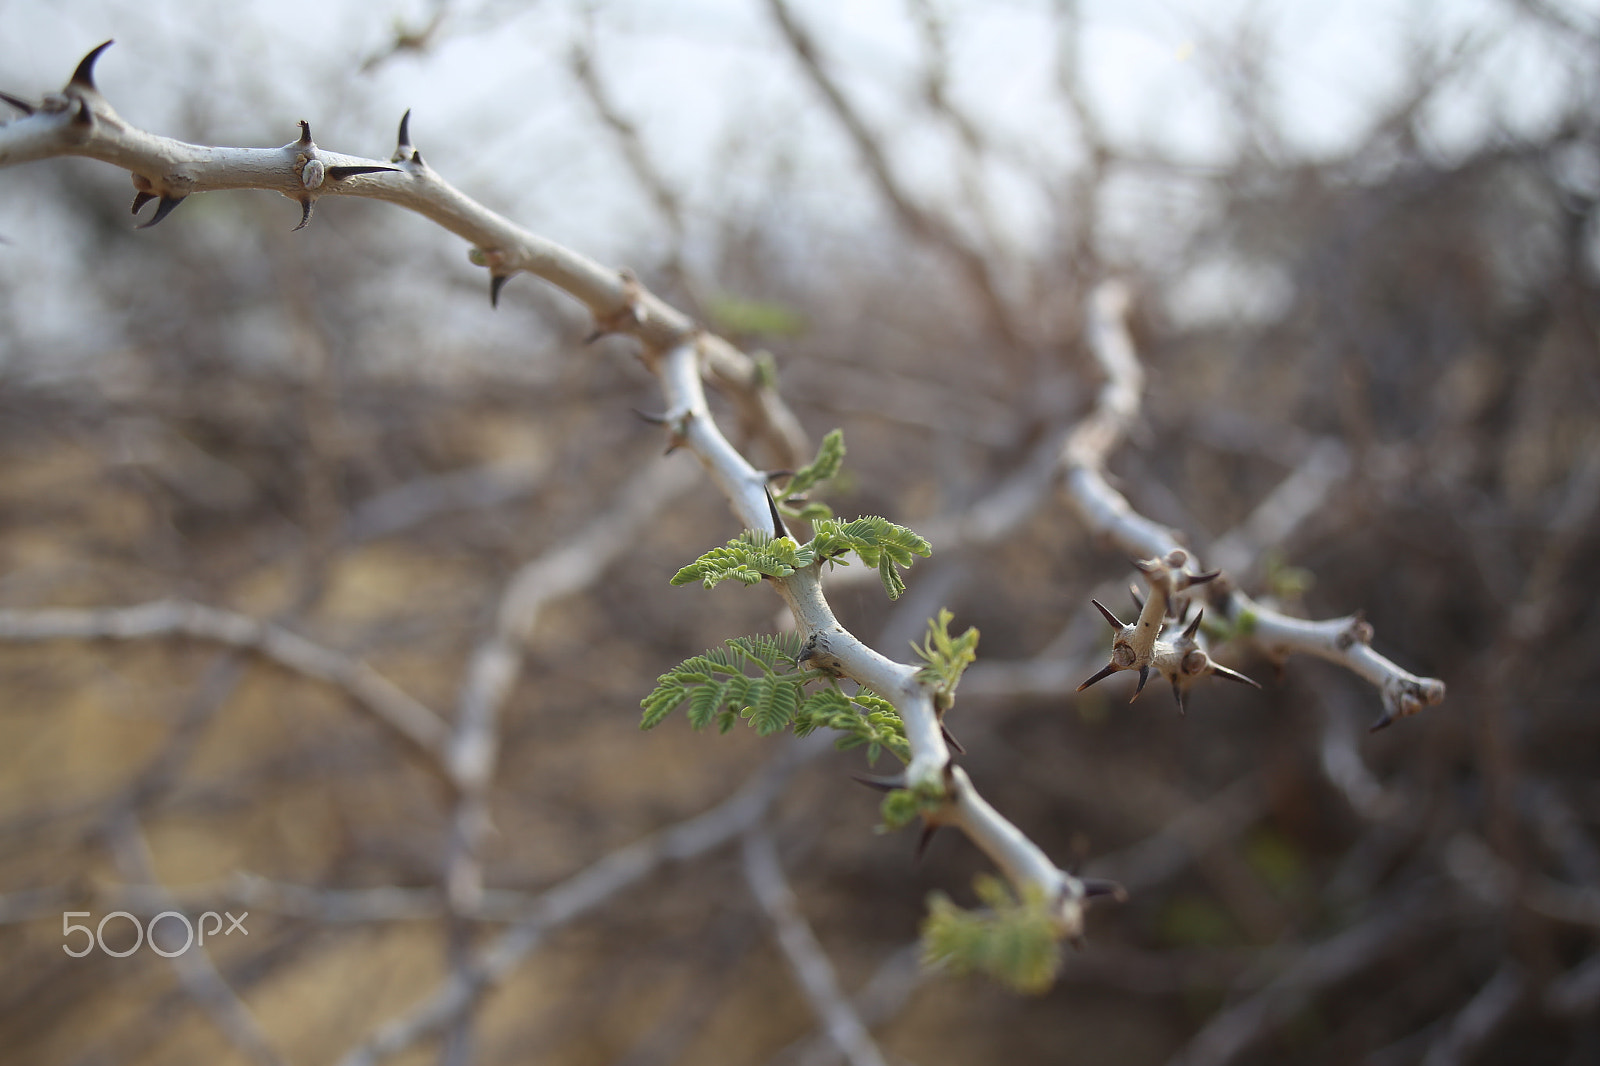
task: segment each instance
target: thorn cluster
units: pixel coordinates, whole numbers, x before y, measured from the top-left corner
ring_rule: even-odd
[[[1080,692],[1114,673],[1137,668],[1140,677],[1132,699],[1137,699],[1153,670],[1169,680],[1181,714],[1185,712],[1187,692],[1201,677],[1214,676],[1259,688],[1259,684],[1248,677],[1214,662],[1197,639],[1204,612],[1200,611],[1185,625],[1190,604],[1188,598],[1180,595],[1190,588],[1217,578],[1219,570],[1196,574],[1184,569],[1189,556],[1181,550],[1174,550],[1163,559],[1138,560],[1135,565],[1145,574],[1151,588],[1148,598],[1141,599],[1136,587],[1130,589],[1139,614],[1134,623],[1124,623],[1098,600],[1091,601],[1115,632],[1110,663],[1077,687]],[[1170,619],[1185,627],[1175,639],[1161,639]]]

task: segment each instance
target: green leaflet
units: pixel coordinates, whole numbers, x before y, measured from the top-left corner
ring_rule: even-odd
[[[865,565],[878,568],[881,580],[890,599],[897,599],[907,588],[896,567],[911,567],[915,556],[931,556],[931,546],[927,540],[909,529],[877,516],[864,516],[853,520],[824,519],[815,523],[813,540],[806,546],[818,561],[837,561],[838,557],[853,551]]]
[[[1052,984],[1060,963],[1057,927],[1042,896],[1031,893],[1019,901],[1004,883],[988,875],[977,877],[974,887],[987,908],[980,911],[965,911],[939,892],[929,896],[929,913],[922,925],[923,958],[926,965],[946,966],[956,974],[982,972],[1023,993],[1042,993]]]
[[[792,476],[781,492],[780,509],[786,515],[812,521],[832,517],[832,512],[824,503],[803,501],[804,494],[819,484],[836,476],[840,469],[846,452],[841,431],[836,428],[827,434],[822,441],[815,459]]]
[[[953,619],[953,613],[941,607],[936,618],[928,622],[928,632],[921,647],[912,643],[913,649],[926,663],[918,670],[917,679],[934,686],[935,707],[946,710],[953,702],[954,692],[965,669],[975,661],[979,634],[977,628],[970,627],[958,637],[951,638],[948,625]]]
[[[800,669],[798,659],[804,643],[796,633],[730,639],[721,647],[690,658],[658,678],[656,688],[642,700],[641,728],[651,729],[684,704],[690,724],[698,730],[714,723],[726,733],[741,716],[765,736],[792,727],[799,737],[824,727],[840,732],[839,748],[867,745],[870,762],[886,749],[905,762],[911,757],[901,721],[891,704],[865,689],[846,696],[831,675],[819,669]],[[821,681],[825,686],[808,694],[805,690],[810,683]]]
[[[722,547],[712,549],[678,571],[670,581],[676,587],[698,580],[709,589],[730,578],[748,585],[759,583],[764,577],[786,577],[811,561],[809,555],[802,557],[801,550],[791,538],[778,538],[765,531],[747,530]]]

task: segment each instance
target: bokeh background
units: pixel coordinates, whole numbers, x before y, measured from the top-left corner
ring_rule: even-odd
[[[814,438],[839,425],[851,452],[831,504],[926,530],[936,549],[894,606],[871,581],[831,593],[845,624],[896,657],[941,604],[983,636],[951,721],[982,792],[1064,866],[1125,880],[1130,900],[1096,909],[1053,990],[1039,997],[917,970],[913,942],[930,890],[967,902],[984,861],[964,839],[876,835],[877,796],[850,783],[862,755],[796,749],[793,738],[695,735],[680,718],[641,734],[637,701],[683,656],[780,622],[766,589],[668,587],[675,569],[736,531],[721,498],[634,413],[660,404],[629,340],[582,343],[593,324],[575,302],[523,276],[489,309],[486,278],[449,234],[387,205],[328,197],[302,233],[297,205],[258,192],[196,196],[155,230],[132,232],[127,175],[88,160],[58,160],[0,172],[0,608],[9,613],[189,600],[271,622],[375,669],[448,720],[514,576],[634,523],[593,579],[541,607],[503,710],[482,863],[487,911],[452,920],[442,894],[456,800],[431,765],[333,685],[203,640],[0,642],[0,1040],[14,1063],[332,1063],[437,990],[469,950],[493,944],[552,887],[780,772],[785,784],[763,819],[810,925],[891,1063],[1585,1063],[1600,1060],[1600,626],[1591,561],[1600,536],[1599,7],[1569,0],[1402,3],[693,2],[117,4],[0,2],[0,89],[29,99],[59,87],[84,51],[114,35],[97,80],[130,123],[201,144],[282,145],[306,118],[324,148],[386,158],[402,110],[428,162],[464,191],[536,231],[620,268],[748,350],[771,352],[784,394]],[[651,872],[545,935],[459,1017],[391,1061],[694,1064],[835,1061],[750,889],[736,840]],[[1112,275],[1134,287],[1133,330],[1149,379],[1139,430],[1111,463],[1121,490],[1255,593],[1312,618],[1366,611],[1381,652],[1450,686],[1445,704],[1369,737],[1377,693],[1336,667],[1218,650],[1266,690],[1202,686],[1182,719],[1158,685],[1130,706],[1126,677],[1073,694],[1106,654],[1091,595],[1126,611],[1129,562],[1087,534],[1049,485],[1052,445],[1092,404],[1100,379],[1083,335],[1087,294]],[[249,910],[248,928],[175,965],[145,947],[124,958],[63,954],[62,911],[153,913]],[[1002,544],[971,544],[972,518],[1016,518]]]

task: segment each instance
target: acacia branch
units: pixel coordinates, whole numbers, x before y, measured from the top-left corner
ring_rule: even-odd
[[[1165,561],[1178,579],[1199,577],[1196,553],[1184,546],[1175,532],[1140,515],[1106,477],[1106,463],[1138,417],[1145,378],[1125,322],[1130,297],[1125,285],[1107,281],[1094,292],[1089,325],[1089,343],[1107,379],[1093,411],[1072,431],[1061,453],[1061,489],[1086,526],[1138,560]],[[1295,618],[1265,606],[1236,589],[1225,574],[1201,585],[1205,606],[1227,622],[1233,635],[1251,640],[1278,661],[1295,652],[1309,653],[1345,667],[1379,688],[1385,711],[1372,727],[1373,731],[1445,699],[1444,682],[1411,674],[1371,648],[1372,627],[1358,615],[1316,622]],[[1107,670],[1146,666],[1141,648],[1138,657],[1123,665],[1116,658]],[[1157,599],[1153,586],[1150,604]]]

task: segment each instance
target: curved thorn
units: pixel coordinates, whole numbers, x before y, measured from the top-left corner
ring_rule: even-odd
[[[1092,599],[1091,602],[1099,611],[1112,628],[1119,631],[1125,627],[1123,623],[1107,608],[1097,600]]]
[[[1117,902],[1125,902],[1128,897],[1127,891],[1123,885],[1115,881],[1096,878],[1081,878],[1080,882],[1084,891],[1084,898],[1089,899],[1107,896],[1111,897]]]
[[[134,228],[147,229],[159,224],[187,197],[174,197],[163,194],[150,220]]]
[[[409,121],[412,110],[408,108],[400,121],[397,140],[397,154],[403,157],[405,153],[399,150],[403,149],[411,149],[411,143],[409,129]]]
[[[1177,621],[1181,624],[1187,620],[1188,612],[1191,605],[1189,599],[1184,599],[1177,614]]]
[[[1387,711],[1369,727],[1369,734],[1377,732],[1386,728],[1394,722],[1395,718]]]
[[[80,62],[69,80],[69,85],[91,90],[98,91],[93,78],[95,64],[102,53],[114,43],[114,39],[108,39],[88,53]]]
[[[635,408],[630,410],[641,420],[652,425],[665,425],[669,420],[665,414],[660,415],[652,414]]]
[[[426,166],[420,153],[418,150],[413,150],[411,154],[411,162],[420,166]]]
[[[959,754],[966,754],[966,750],[962,744],[956,739],[945,724],[941,721],[940,725],[942,735],[948,746],[955,750]]]
[[[301,201],[302,211],[302,218],[300,222],[291,232],[296,232],[306,227],[311,219],[313,205],[314,201],[309,197]]]
[[[914,858],[917,862],[922,859],[931,841],[940,827],[926,822],[923,827],[916,846]]]
[[[333,180],[337,181],[360,175],[383,172],[398,172],[398,167],[365,165],[363,166],[333,166],[327,168],[326,173]]]
[[[302,132],[301,137],[297,143],[303,147],[310,147],[313,143],[309,122],[305,120],[300,120],[299,125]]]
[[[35,113],[34,106],[19,98],[15,97],[0,91],[0,99],[25,115],[31,115]]]
[[[1183,690],[1180,686],[1178,681],[1175,677],[1172,682],[1172,690],[1178,705],[1180,716],[1186,716],[1185,694]]]
[[[143,206],[150,201],[158,198],[157,194],[146,191],[138,191],[133,199],[131,209],[131,213],[136,215]]]
[[[1213,662],[1212,671],[1214,675],[1233,682],[1248,685],[1259,690],[1263,687],[1257,682],[1245,675]]]
[[[77,99],[72,121],[76,124],[86,126],[92,124],[93,114],[87,101],[81,97]]]
[[[1150,674],[1150,667],[1147,665],[1139,667],[1140,676],[1138,684],[1133,695],[1130,699],[1130,703],[1137,699],[1146,683]]]
[[[1183,635],[1185,639],[1192,639],[1200,627],[1203,617],[1204,609],[1202,608],[1196,615],[1184,631]]]
[[[877,776],[856,774],[852,776],[854,780],[868,787],[878,791],[887,792],[906,787],[903,775],[886,776]]]
[[[1197,585],[1209,582],[1217,578],[1221,574],[1221,570],[1218,569],[1195,575],[1188,575],[1186,583],[1189,586]]]
[[[499,296],[502,289],[511,276],[507,274],[493,274],[490,279],[490,288],[491,306],[497,308]]]
[[[1142,613],[1144,602],[1137,586],[1130,583],[1129,588],[1130,595],[1135,605],[1136,612]]]
[[[1091,677],[1080,684],[1075,691],[1080,692],[1118,671],[1114,661],[1103,668]]]

